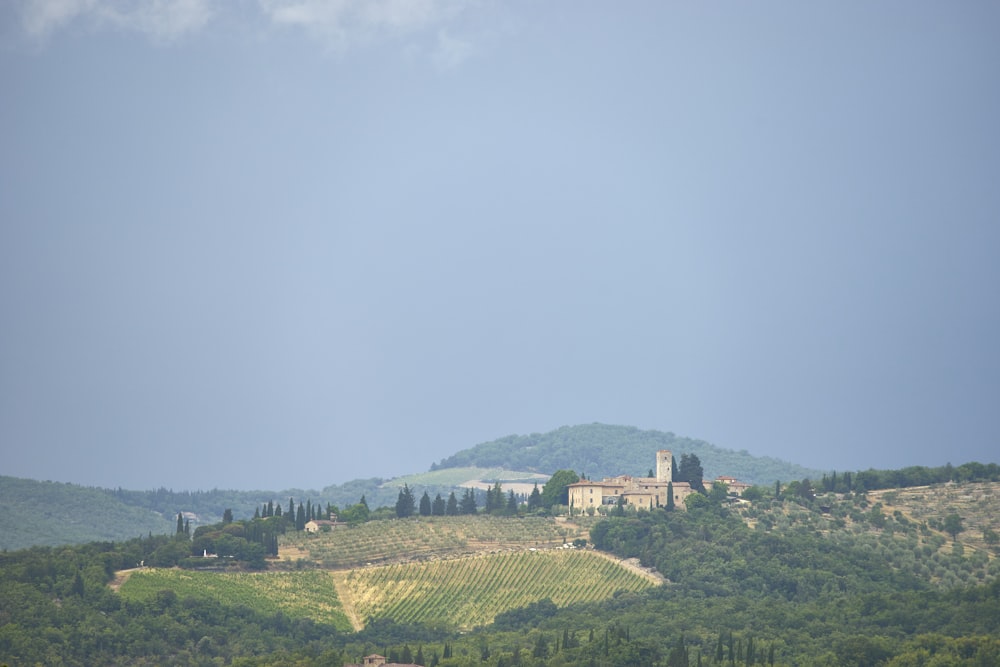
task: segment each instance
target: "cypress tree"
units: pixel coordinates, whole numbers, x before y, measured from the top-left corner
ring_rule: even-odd
[[[467,488],[460,504],[460,510],[461,514],[466,514],[473,515],[477,513],[478,509],[473,490]]]
[[[444,516],[446,513],[446,502],[441,496],[439,492],[435,498],[432,504],[432,516]]]
[[[428,492],[424,491],[420,501],[419,508],[419,514],[422,516],[431,516],[432,512],[431,501]]]
[[[497,481],[493,488],[493,506],[491,511],[503,511],[505,508],[505,498],[499,481]]]
[[[666,511],[672,511],[675,509],[674,492],[673,483],[668,481],[667,490],[667,496]]]
[[[681,634],[676,644],[668,655],[667,664],[668,667],[688,667],[689,663],[687,650],[683,634]]]
[[[406,518],[412,516],[416,509],[412,493],[409,489],[407,484],[404,484],[404,488],[400,490],[395,507],[396,511],[397,517],[402,518]]]
[[[454,492],[452,491],[448,499],[446,506],[446,516],[457,516],[459,513],[458,506],[458,502]],[[444,657],[450,657],[449,655]]]
[[[297,514],[295,516],[295,526],[297,530],[304,530],[306,521],[306,514],[305,507],[300,503],[297,510]]]
[[[179,512],[177,516],[176,534],[179,535],[184,533],[184,525],[182,513]]]
[[[533,490],[528,499],[527,508],[529,512],[536,510],[541,508],[543,503],[540,491],[539,491],[537,483],[535,483]]]

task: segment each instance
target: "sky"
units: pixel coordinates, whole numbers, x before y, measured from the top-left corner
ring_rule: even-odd
[[[479,442],[595,421],[662,430],[827,471],[1000,461],[1000,5],[994,2],[642,2],[441,0],[11,0],[0,5],[0,474],[105,487],[191,489],[318,489],[353,479],[407,475]]]

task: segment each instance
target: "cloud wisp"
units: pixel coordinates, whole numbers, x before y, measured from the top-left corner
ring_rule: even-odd
[[[438,69],[454,69],[473,53],[472,41],[457,34],[456,23],[461,15],[482,0],[256,0],[239,6],[254,16],[261,29],[296,30],[305,33],[331,52],[344,53],[353,49],[389,41],[405,40],[404,49],[408,54],[423,53]],[[233,5],[217,0],[20,0],[18,10],[22,31],[36,43],[52,39],[58,33],[75,27],[93,31],[116,30],[141,34],[158,43],[169,42],[204,30],[213,23],[222,24],[237,11]]]
[[[116,0],[25,0],[21,7],[21,23],[28,36],[37,40],[45,39],[72,24],[84,24],[94,29],[116,29],[144,34],[157,41],[168,41],[202,29],[207,25],[215,13],[209,0],[148,0],[144,2],[131,2]]]

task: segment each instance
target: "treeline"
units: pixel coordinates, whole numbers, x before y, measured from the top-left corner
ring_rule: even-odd
[[[952,482],[991,482],[1000,481],[1000,465],[994,463],[986,464],[970,462],[955,466],[949,464],[937,467],[911,466],[899,469],[883,470],[870,469],[865,471],[823,474],[821,479],[817,480],[807,478],[793,482],[784,488],[777,481],[775,487],[778,495],[785,492],[806,497],[818,491],[830,493],[862,493],[869,491],[897,488],[905,488]]]
[[[536,484],[531,494],[518,494],[511,490],[504,492],[499,481],[486,490],[484,506],[480,511],[477,491],[471,488],[464,489],[460,500],[452,490],[446,500],[439,492],[432,501],[429,493],[425,491],[417,504],[412,491],[406,484],[400,490],[394,510],[397,518],[407,518],[415,515],[424,516],[446,516],[475,515],[481,513],[497,516],[515,516],[526,513],[534,513],[545,508],[542,492],[538,488]]]

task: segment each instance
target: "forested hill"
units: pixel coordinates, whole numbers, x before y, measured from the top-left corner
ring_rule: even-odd
[[[570,469],[594,479],[621,474],[645,475],[655,463],[655,452],[662,449],[671,450],[678,461],[682,454],[694,454],[700,459],[707,479],[726,474],[754,484],[772,485],[776,480],[785,481],[821,477],[823,472],[768,457],[755,457],[746,452],[723,449],[703,441],[679,436],[669,432],[595,423],[586,425],[566,426],[544,434],[512,435],[463,450],[433,465],[430,469],[477,466],[551,473],[560,469]]]

